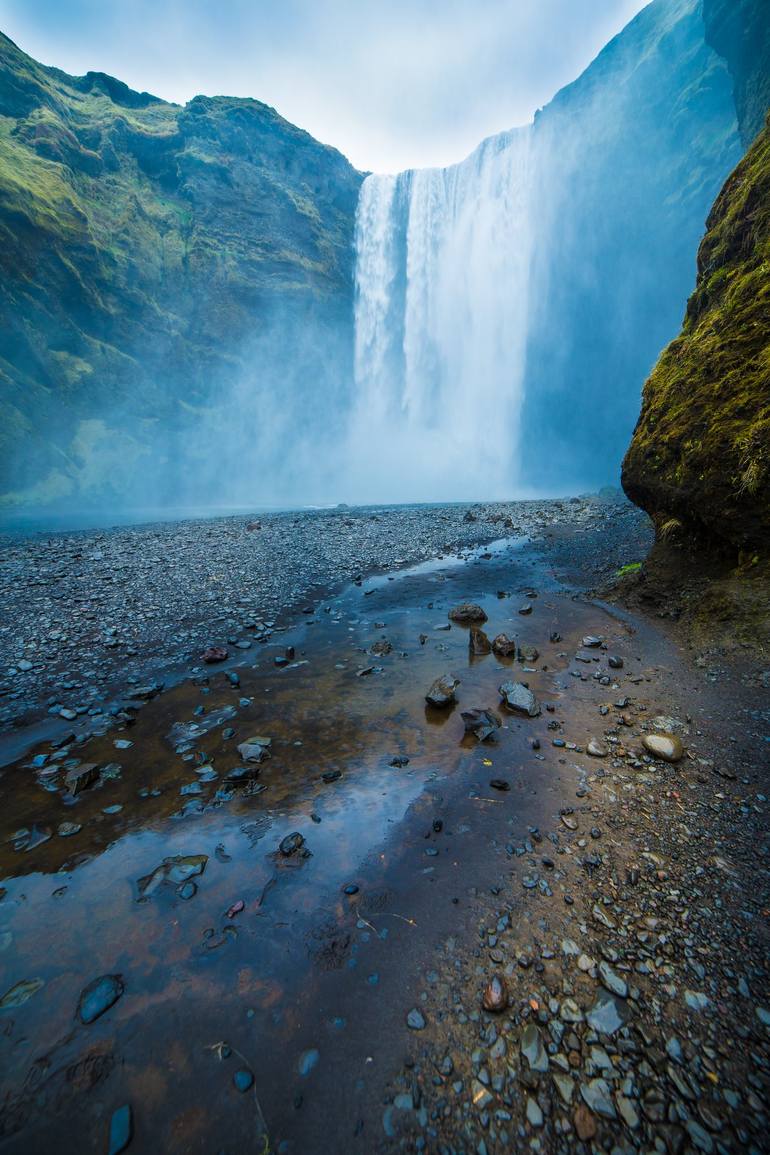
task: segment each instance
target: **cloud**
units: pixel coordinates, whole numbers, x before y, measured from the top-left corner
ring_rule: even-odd
[[[462,158],[487,134],[525,122],[560,86],[572,80],[643,5],[639,0],[325,0],[219,0],[124,0],[117,6],[94,0],[0,0],[0,25],[27,53],[78,75],[91,69],[109,72],[133,86],[182,103],[197,93],[251,96],[275,106],[283,116],[345,153],[360,168],[381,171],[447,163]]]

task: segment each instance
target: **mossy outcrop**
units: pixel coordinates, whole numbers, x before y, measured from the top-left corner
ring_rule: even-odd
[[[0,35],[0,504],[47,504],[59,498],[123,497],[144,478],[150,490],[168,470],[154,469],[159,452],[174,457],[173,442],[195,426],[189,415],[216,407],[216,398],[238,380],[260,381],[261,364],[276,365],[311,330],[315,336],[301,369],[305,377],[333,390],[352,361],[352,279],[354,219],[361,175],[338,153],[282,119],[273,109],[255,100],[199,96],[180,108],[98,72],[75,78],[37,63]],[[274,377],[261,387],[275,391]]]
[[[630,498],[650,513],[657,528],[659,546],[689,543],[697,552],[721,555],[727,563],[770,556],[770,119],[765,120],[770,93],[770,10],[762,0],[705,0],[703,12],[707,36],[715,49],[725,56],[731,76],[742,138],[751,147],[723,187],[708,218],[698,256],[696,288],[689,301],[681,334],[665,349],[644,388],[642,411],[623,465],[622,484]]]
[[[703,544],[736,556],[742,551],[770,551],[770,126],[765,127],[723,188],[708,219],[706,235],[699,250],[697,285],[688,305],[682,333],[665,350],[645,386],[641,415],[623,466],[622,484],[630,498],[649,512],[663,538],[694,534]]]

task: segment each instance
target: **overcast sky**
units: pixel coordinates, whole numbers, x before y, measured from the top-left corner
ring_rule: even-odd
[[[562,86],[575,78],[603,46],[645,5],[637,0],[217,0],[0,0],[0,28],[33,57],[79,75],[91,69],[111,73],[134,87],[181,103],[200,93],[251,96],[274,106],[283,116],[345,153],[358,168],[383,172],[460,160],[486,135],[524,122]]]

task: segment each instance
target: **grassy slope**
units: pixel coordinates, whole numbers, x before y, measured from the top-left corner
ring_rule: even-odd
[[[142,453],[143,428],[178,419],[186,407],[202,405],[215,383],[237,372],[250,340],[280,307],[288,317],[332,322],[345,314],[351,294],[352,229],[360,176],[337,151],[323,146],[257,101],[199,97],[183,108],[138,93],[99,73],[77,79],[37,64],[0,34],[0,461],[0,499],[45,501],[91,482],[98,488],[99,457],[106,438],[124,439],[115,456],[129,465]],[[124,429],[108,430],[92,414],[121,410]]]
[[[666,532],[676,531],[677,522],[728,551],[751,550],[767,552],[770,545],[770,127],[765,127],[724,187],[711,212],[699,254],[697,287],[691,298],[681,335],[665,350],[645,387],[641,416],[624,463],[623,484],[630,497],[645,508]]]

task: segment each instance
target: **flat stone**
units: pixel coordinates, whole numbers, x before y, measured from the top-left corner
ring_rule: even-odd
[[[580,1083],[580,1093],[584,1101],[591,1111],[606,1118],[616,1119],[616,1111],[612,1096],[612,1091],[608,1082],[602,1078],[591,1079],[587,1084]]]
[[[414,1008],[408,1012],[406,1020],[408,1027],[413,1030],[423,1030],[426,1025],[426,1021],[423,1015],[417,1008]]]
[[[619,976],[615,973],[606,961],[601,960],[598,965],[598,973],[601,981],[608,991],[622,998],[627,998],[628,992],[628,988],[626,982]]]
[[[526,1106],[526,1116],[528,1121],[533,1128],[540,1128],[543,1124],[543,1114],[541,1109],[537,1102],[532,1096],[528,1096]]]
[[[622,1010],[623,1004],[619,1004],[613,995],[600,989],[594,1004],[586,1013],[586,1019],[589,1025],[598,1033],[610,1036],[616,1033],[625,1022],[625,1010]]]
[[[125,987],[121,976],[107,974],[95,979],[85,987],[81,993],[78,1004],[77,1013],[82,1023],[89,1024],[97,1019],[116,1002],[123,995]]]
[[[540,1031],[535,1024],[529,1023],[521,1035],[520,1045],[522,1054],[527,1060],[531,1070],[539,1072],[547,1072],[549,1065],[549,1059],[544,1047]]]
[[[132,1110],[130,1104],[124,1104],[113,1112],[110,1121],[108,1155],[118,1155],[127,1148],[131,1141],[133,1130]]]
[[[524,713],[530,717],[538,717],[541,713],[541,705],[533,693],[523,683],[507,681],[500,685],[499,692],[507,708],[516,712]]]

